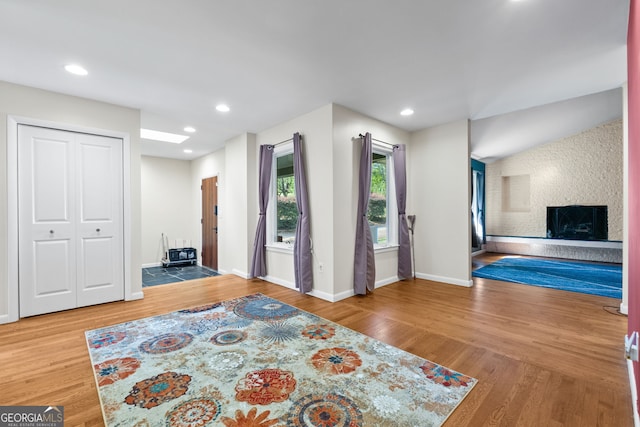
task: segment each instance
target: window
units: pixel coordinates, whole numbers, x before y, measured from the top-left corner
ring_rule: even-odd
[[[281,149],[277,148],[274,152],[274,163],[273,174],[271,182],[270,211],[268,227],[270,231],[268,241],[277,246],[284,246],[293,248],[297,223],[298,213],[295,191],[295,183],[293,167],[294,160],[292,149],[292,145],[287,145]]]
[[[374,150],[372,159],[371,182],[371,190],[367,216],[372,236],[374,247],[380,248],[395,245],[397,240],[397,230],[394,226],[397,222],[397,208],[395,198],[395,189],[393,180],[391,151],[384,148],[374,146]]]

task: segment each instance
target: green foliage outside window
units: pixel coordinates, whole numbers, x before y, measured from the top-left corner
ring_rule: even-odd
[[[387,219],[387,170],[386,165],[387,159],[386,155],[374,153],[373,158],[371,176],[371,189],[368,212],[367,216],[370,223],[378,225],[386,225]]]
[[[280,195],[278,196],[277,213],[277,223],[278,235],[282,232],[294,232],[296,228],[297,223],[298,211],[295,197],[285,197]]]
[[[277,167],[276,188],[277,206],[276,210],[277,224],[276,234],[279,241],[292,243],[294,240],[295,231],[297,223],[298,213],[295,194],[295,179],[293,175],[293,154],[288,154],[277,158]]]

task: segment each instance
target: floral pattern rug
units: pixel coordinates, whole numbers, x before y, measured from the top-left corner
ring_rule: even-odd
[[[94,370],[106,426],[162,426],[191,427],[222,425],[229,427],[311,426],[318,427],[395,426],[440,426],[473,387],[477,380],[406,352],[261,294],[239,298],[85,332]]]

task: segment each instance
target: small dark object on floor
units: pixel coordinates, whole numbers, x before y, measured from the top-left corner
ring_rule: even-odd
[[[197,279],[215,276],[219,275],[219,273],[209,268],[195,265],[196,266],[178,266],[162,267],[162,266],[142,268],[142,286],[146,287],[189,280]]]

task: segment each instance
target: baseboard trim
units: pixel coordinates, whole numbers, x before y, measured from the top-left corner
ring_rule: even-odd
[[[271,283],[285,287],[293,290],[298,291],[294,283],[284,280],[270,276],[264,276],[266,277],[261,277],[261,279]],[[318,298],[331,302],[335,302],[330,294],[321,291],[313,290],[306,294]]]
[[[395,283],[400,281],[400,280],[397,276],[395,277],[391,277],[377,281],[376,280],[375,285],[374,285],[376,289],[390,284]]]
[[[483,247],[483,249],[481,249],[477,251],[473,251],[472,253],[472,257],[482,254],[486,253],[486,251]]]
[[[236,269],[232,269],[232,274],[233,274],[245,279],[250,279],[249,274],[245,272]],[[220,270],[219,272],[222,274]]]
[[[0,315],[0,324],[2,324],[11,323],[8,314],[4,314],[6,315]]]
[[[343,296],[337,295],[333,295],[329,293],[321,291],[313,290],[309,292],[306,294],[332,303],[349,297],[353,295],[353,292],[347,292],[348,295]]]
[[[131,294],[128,298],[124,299],[127,301],[130,301],[142,299],[144,298],[144,294],[143,291],[138,291],[140,292],[135,292]]]
[[[282,286],[291,289],[296,289],[294,283],[270,276],[264,276],[259,278],[268,282]],[[234,269],[234,274],[236,274],[235,271]]]
[[[142,264],[142,268],[147,268],[163,266],[161,262],[156,262],[154,263],[150,263]]]
[[[422,279],[434,281],[439,282],[465,287],[473,287],[473,280],[465,280],[457,279],[429,274],[421,273],[416,273],[416,277]]]
[[[331,299],[326,299],[332,302],[336,302],[339,301],[355,296],[355,293],[353,289],[349,289],[351,290],[344,291],[337,294],[331,295]],[[329,295],[331,294],[326,294]]]
[[[627,359],[627,365],[628,369],[630,386],[631,390],[632,406],[634,419],[634,423],[635,427],[640,427],[640,416],[638,412],[638,400],[637,391],[635,378],[634,367],[633,361]]]
[[[312,290],[306,294],[329,302],[336,302],[350,297],[354,295],[353,290],[342,292],[338,294],[332,294],[325,292],[317,290]],[[262,280],[294,290],[298,291],[294,283],[270,276],[261,277]]]
[[[628,315],[628,305],[624,304],[621,301],[619,310],[621,314]]]
[[[308,295],[322,299],[331,302],[335,302],[354,296],[356,292],[352,289],[350,290],[344,291],[337,294],[332,294],[314,289],[306,294]],[[294,283],[270,276],[261,277],[262,280],[285,287],[290,289],[297,290]],[[399,281],[399,277],[391,277],[375,282],[375,288],[379,288]]]

